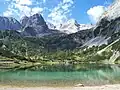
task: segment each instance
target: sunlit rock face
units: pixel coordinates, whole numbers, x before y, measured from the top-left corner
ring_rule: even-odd
[[[76,20],[72,19],[68,20],[67,22],[63,23],[58,26],[57,25],[57,29],[65,32],[69,34],[70,33],[74,33],[78,31],[79,27],[79,25]]]
[[[120,17],[120,0],[114,0],[113,4],[110,5],[107,10],[103,15],[101,18],[107,17],[108,19],[109,20],[110,20]]]
[[[48,24],[49,28],[56,29],[60,31],[68,34],[75,33],[81,30],[90,29],[94,27],[94,25],[90,24],[79,24],[75,19],[71,19],[63,23],[54,25],[49,23]]]
[[[21,24],[14,18],[10,17],[1,17],[0,15],[0,30],[19,30],[21,28]]]
[[[29,18],[30,17],[24,16],[20,21],[20,22],[22,25],[22,27],[25,27],[28,22]]]

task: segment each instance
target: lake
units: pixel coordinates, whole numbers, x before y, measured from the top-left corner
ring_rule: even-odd
[[[78,65],[54,65],[44,66],[32,67],[31,69],[21,70],[13,71],[13,70],[6,72],[0,72],[0,85],[5,85],[22,86],[33,86],[31,87],[38,86],[48,86],[57,87],[62,86],[60,87],[69,86],[74,86],[78,84],[83,84],[87,86],[96,85],[114,84],[120,84],[120,65],[110,65],[92,64],[80,64]]]

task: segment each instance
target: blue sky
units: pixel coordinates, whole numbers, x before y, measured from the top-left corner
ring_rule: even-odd
[[[89,17],[87,13],[87,11],[91,8],[95,7],[96,6],[102,6],[106,7],[110,5],[113,1],[114,0],[106,0],[108,1],[104,0],[76,0],[75,5],[75,7],[72,12],[73,16],[73,18],[77,19],[79,21],[77,22],[83,23],[87,23],[92,22]]]
[[[80,23],[85,24],[92,23],[96,23],[98,19],[101,15],[113,1],[114,0],[0,0],[0,15],[2,16],[6,16],[10,17],[10,16],[14,17],[19,20],[21,18],[26,15],[27,16],[33,15],[33,14],[37,13],[41,13],[45,19],[45,20],[54,24],[55,23],[62,23],[67,21],[71,19],[77,20]]]

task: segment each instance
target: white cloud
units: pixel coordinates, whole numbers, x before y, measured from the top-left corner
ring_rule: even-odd
[[[98,21],[102,14],[106,11],[106,7],[102,6],[94,6],[94,7],[89,9],[87,12],[87,13],[89,16],[92,22],[95,23]]]
[[[13,16],[18,18],[22,18],[24,16],[28,16],[38,13],[42,13],[42,12],[44,8],[42,8],[38,6],[32,6],[33,4],[33,0],[8,0],[11,1],[11,2],[8,7],[8,8],[4,13],[3,11],[3,16]],[[37,1],[34,3],[39,3]]]
[[[72,3],[73,4],[74,3],[73,0],[63,0],[63,3]]]
[[[71,14],[71,8],[72,8],[74,3],[73,0],[64,0],[60,2],[57,6],[53,8],[48,16],[49,20],[48,21],[54,24],[54,25],[63,23],[64,22],[68,20],[68,18]]]
[[[4,12],[3,11],[3,16],[9,17],[13,15],[12,11],[8,10]]]
[[[38,13],[42,13],[44,8],[36,7],[34,9],[33,7],[31,13],[32,15]]]
[[[29,15],[30,15],[31,10],[32,9],[27,6],[24,6],[19,4],[15,4],[15,9],[16,7],[19,11],[18,10],[20,18],[26,15],[26,16]]]
[[[30,16],[37,13],[42,13],[43,9],[44,8],[37,7],[31,8],[27,6],[22,6],[18,4],[16,4],[16,8],[18,8],[20,12],[20,18],[22,18],[24,16]]]
[[[32,1],[30,0],[14,0],[17,4],[22,5],[32,5]]]
[[[46,0],[43,0],[43,3],[46,3]]]
[[[74,0],[6,0],[8,1],[5,1],[9,3],[8,7],[4,13],[3,11],[3,16],[12,16],[18,19],[22,18],[24,16],[29,16],[37,13],[41,13],[47,20],[45,21],[48,21],[54,24],[57,24],[55,23],[59,24],[64,22],[68,20],[72,14],[71,11],[74,6],[73,7],[74,3]],[[51,5],[52,3],[53,5],[53,6]]]

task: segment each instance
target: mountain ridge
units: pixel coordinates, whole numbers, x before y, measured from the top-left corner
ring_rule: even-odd
[[[21,29],[21,25],[15,18],[11,17],[4,17],[0,16],[0,23],[1,27],[0,25],[0,30],[17,30]]]
[[[13,20],[11,20],[11,24],[12,23],[14,24],[12,25],[11,25],[7,28],[2,28],[0,29],[7,30],[5,29],[12,30],[19,30],[17,31],[22,32],[23,35],[28,36],[41,36],[48,35],[55,32],[52,32],[55,31],[57,31],[54,33],[60,33],[58,32],[68,34],[75,33],[81,30],[89,29],[94,27],[93,25],[87,24],[78,24],[76,20],[72,19],[71,19],[63,24],[58,25],[56,26],[51,23],[45,21],[41,14],[40,14],[37,13],[33,15],[28,17],[26,16],[25,16],[19,21],[18,21],[14,18],[11,17]],[[18,28],[14,28],[16,26],[17,27],[15,23],[18,23],[19,24]],[[10,17],[4,17],[1,16],[1,18],[5,18],[9,20],[8,18]],[[10,23],[10,21],[8,21],[8,25]],[[39,35],[39,34],[43,34],[44,35]],[[52,30],[53,30],[54,31],[50,31]],[[2,21],[1,23],[3,23]],[[7,24],[6,22],[5,24]],[[14,27],[12,28],[10,27]],[[30,30],[27,30],[28,29]],[[32,33],[34,34],[31,34]]]
[[[120,48],[120,39],[119,41],[120,35],[120,15],[115,17],[114,19],[110,19],[106,16],[102,18],[100,18],[100,20],[96,25],[95,27],[88,29],[79,30],[78,32],[67,34],[60,32],[53,26],[54,29],[49,29],[43,17],[39,14],[35,14],[35,15],[28,17],[23,18],[23,26],[22,29],[24,30],[18,33],[16,30],[0,30],[0,37],[1,41],[0,43],[2,50],[8,51],[15,55],[24,57],[28,60],[33,60],[34,62],[38,61],[43,63],[45,60],[48,61],[61,61],[66,62],[66,60],[71,63],[89,62],[101,63],[106,62],[113,63],[111,59],[115,57],[115,58],[114,62],[119,61],[120,59],[120,54],[119,56]],[[71,26],[70,28],[76,29],[79,25],[76,21],[72,21],[67,23],[67,29],[69,26],[69,23],[74,26],[75,24],[75,28]],[[99,52],[102,51],[99,55],[98,51]],[[117,56],[114,54],[117,53]],[[117,4],[112,4],[115,5]]]

